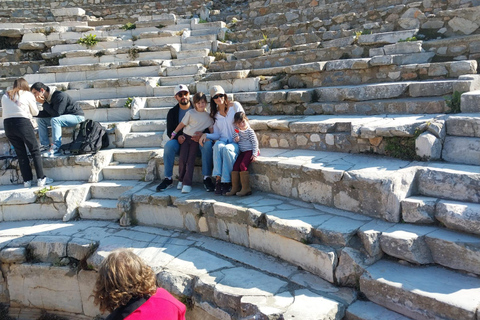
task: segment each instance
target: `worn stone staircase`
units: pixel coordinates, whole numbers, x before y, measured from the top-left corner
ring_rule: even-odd
[[[100,261],[115,248],[130,247],[154,268],[159,283],[189,305],[187,319],[478,319],[479,294],[480,136],[477,98],[480,88],[477,59],[480,51],[477,18],[480,7],[474,3],[386,2],[336,1],[328,4],[315,1],[235,1],[182,3],[160,2],[124,3],[112,0],[91,5],[60,9],[54,0],[0,7],[0,34],[7,49],[0,53],[3,91],[20,75],[30,82],[41,81],[67,92],[84,108],[87,117],[102,122],[110,136],[110,147],[92,156],[63,156],[44,160],[45,173],[56,180],[52,189],[21,189],[17,164],[8,157],[1,160],[0,195],[0,259],[3,277],[0,283],[0,302],[10,305],[10,315],[20,319],[37,319],[42,309],[73,319],[90,319],[100,314],[89,297]],[[255,194],[248,197],[217,197],[196,185],[188,196],[173,188],[161,193],[154,192],[163,171],[163,149],[166,112],[174,105],[173,86],[186,83],[192,92],[208,92],[212,85],[221,84],[232,99],[242,103],[260,140],[261,155],[250,169]],[[101,41],[89,48],[75,42],[86,34],[94,34]],[[9,148],[4,132],[0,130],[0,153],[7,155]],[[126,21],[137,24],[134,30],[120,29]],[[202,179],[198,160],[194,183]],[[67,143],[72,129],[65,129],[63,141]],[[31,5],[40,11],[34,14],[26,9]]]

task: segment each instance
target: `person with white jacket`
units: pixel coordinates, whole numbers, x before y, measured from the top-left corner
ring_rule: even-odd
[[[4,123],[5,134],[12,145],[17,155],[20,168],[24,183],[24,187],[31,187],[33,176],[26,148],[27,147],[32,157],[37,177],[37,186],[42,187],[54,181],[44,175],[41,155],[39,145],[36,138],[34,129],[31,122],[32,116],[36,116],[39,112],[34,95],[30,91],[28,83],[25,79],[19,78],[14,81],[13,89],[6,92],[3,96],[1,101],[3,110],[2,115]]]

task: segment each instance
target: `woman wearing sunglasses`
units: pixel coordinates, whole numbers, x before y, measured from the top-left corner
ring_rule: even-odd
[[[202,146],[207,139],[216,140],[213,149],[213,171],[212,175],[216,177],[215,188],[215,194],[221,194],[225,195],[231,189],[231,172],[236,159],[239,153],[239,148],[237,143],[233,139],[235,128],[233,124],[235,113],[245,111],[239,102],[230,101],[225,93],[224,89],[220,86],[216,85],[210,89],[210,115],[214,121],[213,133],[207,134],[203,134],[199,141]]]

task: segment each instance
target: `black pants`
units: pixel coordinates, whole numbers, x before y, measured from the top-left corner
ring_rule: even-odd
[[[31,168],[25,145],[27,146],[33,159],[34,166],[37,174],[37,178],[43,178],[44,176],[42,160],[39,148],[39,145],[35,135],[34,129],[29,119],[25,118],[8,118],[4,120],[4,125],[5,133],[8,139],[13,146],[17,155],[22,176],[24,181],[29,181],[33,179],[32,169]]]
[[[193,174],[194,174],[195,160],[197,153],[199,149],[199,143],[192,140],[191,136],[184,134],[185,140],[180,147],[179,170],[179,180],[184,184],[182,185],[192,186]]]

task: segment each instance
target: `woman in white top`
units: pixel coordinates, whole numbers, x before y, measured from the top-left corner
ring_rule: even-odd
[[[236,159],[239,153],[239,148],[237,143],[233,141],[233,136],[235,128],[233,122],[235,113],[240,111],[244,112],[243,108],[239,102],[235,102],[229,101],[224,89],[220,86],[216,85],[210,89],[210,114],[214,121],[213,133],[209,134],[203,134],[199,141],[202,146],[206,139],[216,140],[213,149],[213,162],[214,166],[212,175],[216,177],[215,194],[221,194],[225,195],[231,188],[231,172]]]
[[[20,78],[14,81],[13,89],[8,91],[3,95],[1,103],[2,103],[5,134],[14,148],[18,158],[20,170],[22,175],[25,187],[31,187],[33,176],[28,155],[25,145],[27,146],[32,157],[37,177],[37,185],[41,187],[54,181],[44,175],[42,162],[39,147],[31,121],[32,115],[35,116],[39,113],[34,95],[30,91],[28,83],[25,79]]]

